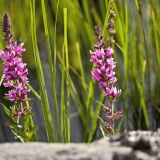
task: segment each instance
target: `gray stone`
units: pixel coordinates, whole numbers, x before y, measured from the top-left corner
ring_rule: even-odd
[[[3,160],[160,160],[160,129],[156,132],[146,131],[134,131],[123,134],[119,134],[111,137],[106,137],[89,144],[81,143],[72,143],[68,144],[56,143],[0,143],[0,154],[1,152],[0,159]]]

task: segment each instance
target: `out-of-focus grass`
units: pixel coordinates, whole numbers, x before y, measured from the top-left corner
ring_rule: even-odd
[[[123,108],[125,115],[124,123],[122,125],[122,131],[126,130],[141,129],[152,129],[154,130],[160,126],[159,120],[160,120],[160,98],[160,59],[159,50],[160,28],[159,30],[160,22],[158,19],[160,12],[160,2],[156,0],[153,2],[149,0],[145,0],[142,2],[137,0],[133,1],[123,0],[125,1],[115,1],[115,9],[116,13],[115,24],[117,34],[115,35],[116,44],[114,45],[115,53],[114,57],[117,63],[116,74],[118,81],[117,83],[118,87],[122,89],[122,94],[115,106]],[[90,142],[96,129],[97,119],[97,114],[99,114],[100,106],[96,101],[97,100],[102,101],[103,96],[98,88],[92,80],[90,72],[92,66],[89,62],[90,56],[89,51],[93,46],[96,41],[94,34],[94,26],[99,25],[104,26],[108,16],[109,0],[93,1],[95,0],[77,0],[71,1],[61,0],[59,3],[58,12],[56,16],[57,8],[57,1],[45,0],[44,4],[46,11],[46,20],[42,11],[41,1],[37,0],[35,6],[35,20],[37,40],[38,44],[42,40],[46,39],[48,48],[50,41],[51,48],[47,51],[50,51],[53,58],[53,70],[56,66],[55,59],[57,64],[61,64],[61,69],[64,81],[68,75],[69,81],[70,93],[77,106],[77,108],[82,124],[84,132],[84,142]],[[2,0],[0,10],[1,16],[6,10],[11,16],[15,39],[25,41],[26,52],[23,56],[23,60],[27,62],[30,68],[35,68],[35,62],[33,60],[33,53],[31,37],[31,26],[30,3],[34,0],[22,1],[18,0],[16,1]],[[77,79],[75,83],[66,71],[67,67],[62,65],[64,60],[62,55],[67,53],[63,50],[64,44],[64,23],[63,8],[67,8],[67,30],[68,50],[70,70],[70,74],[75,74]],[[54,93],[54,106],[60,107],[60,105],[56,103],[56,93]],[[43,24],[47,21],[48,35],[46,35],[46,29]],[[63,96],[65,91],[61,90],[61,97],[64,98]],[[4,42],[0,39],[1,46],[4,47]],[[107,34],[104,27],[105,39],[107,39]],[[56,81],[52,86],[56,88]],[[3,35],[0,31],[0,38]],[[62,81],[61,86],[65,87]],[[62,104],[60,109],[64,109]],[[59,58],[54,57],[56,54]],[[62,127],[64,125],[61,121]]]

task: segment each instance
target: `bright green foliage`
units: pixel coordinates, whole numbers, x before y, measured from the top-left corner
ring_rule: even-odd
[[[32,112],[28,112],[25,116],[20,118],[18,117],[14,117],[14,113],[15,114],[17,113],[15,109],[16,107],[11,105],[10,110],[5,106],[3,104],[3,108],[5,112],[8,116],[9,117],[11,118],[12,123],[10,123],[6,122],[5,125],[9,126],[16,140],[20,142],[34,142],[38,141],[39,135],[36,135],[37,129],[34,125],[32,119],[33,114],[30,113]],[[22,122],[23,125],[20,125],[19,121],[23,121]]]
[[[91,0],[67,0],[45,0],[37,1],[31,0],[23,1],[19,0],[6,2],[5,0],[1,0],[0,16],[6,11],[11,15],[13,30],[15,34],[15,39],[21,38],[25,43],[26,53],[24,59],[32,69],[36,66],[40,89],[40,93],[46,128],[48,141],[70,142],[70,117],[72,113],[70,113],[70,98],[72,97],[77,107],[78,114],[80,117],[83,128],[85,142],[92,142],[99,120],[98,116],[101,112],[101,104],[95,101],[103,102],[103,93],[101,93],[96,84],[92,79],[90,71],[92,67],[89,61],[90,57],[89,50],[95,44],[94,27],[96,25],[104,26],[103,31],[106,40],[108,37],[105,26],[106,26],[109,14],[108,10],[110,6],[109,0],[101,0],[97,1]],[[124,111],[125,117],[121,127],[121,131],[135,129],[155,129],[160,127],[160,73],[160,26],[159,16],[160,14],[159,0],[150,1],[146,0],[142,2],[137,0],[134,1],[124,0],[122,1],[115,1],[115,6],[116,16],[115,21],[116,35],[114,38],[116,41],[114,48],[115,52],[114,57],[117,65],[116,70],[116,77],[118,77],[117,85],[122,89],[122,93],[115,107],[121,107]],[[52,85],[54,105],[54,117],[52,117],[50,109],[52,107],[49,103],[42,70],[37,43],[45,38],[47,48],[48,60],[50,68],[51,81]],[[57,102],[57,94],[56,75],[57,67],[60,67],[61,73],[61,102]],[[3,40],[0,40],[1,46],[4,46]],[[73,80],[71,75],[74,75],[75,80]],[[3,33],[0,33],[1,38]],[[17,9],[15,11],[15,5]],[[33,134],[31,132],[27,134]]]

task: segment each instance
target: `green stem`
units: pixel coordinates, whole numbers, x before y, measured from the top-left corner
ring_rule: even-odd
[[[91,141],[92,142],[93,142],[96,136],[100,122],[100,118],[99,120],[98,118],[97,125],[96,129],[93,135],[93,137]],[[101,107],[101,109],[99,113],[99,117],[102,117],[103,109],[103,107]],[[106,100],[106,96],[104,96],[102,104],[104,104]]]
[[[114,114],[114,105],[111,99],[109,102],[110,109],[112,110],[111,115],[112,117]],[[112,133],[114,136],[114,120],[111,120],[111,123],[113,131]]]
[[[67,33],[67,8],[65,8],[63,9],[64,19],[64,51],[65,55],[66,67],[66,81],[67,95],[66,114],[67,122],[66,126],[67,124],[67,143],[71,142],[70,141],[70,92],[69,88],[70,84],[69,79],[70,79],[69,72],[69,61],[68,48]]]

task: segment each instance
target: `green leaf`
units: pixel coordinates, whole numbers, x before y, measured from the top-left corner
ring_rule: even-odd
[[[116,130],[115,128],[114,134],[116,134],[120,133],[120,128],[119,126]]]
[[[28,87],[39,100],[41,100],[41,97],[39,95],[33,88],[29,83],[26,83],[26,84]]]
[[[6,122],[5,125],[6,125],[13,128],[20,129],[22,128],[22,126],[18,124],[15,124]]]
[[[17,121],[13,116],[14,112],[16,112],[16,111],[12,109],[11,111],[4,105],[1,103],[5,112],[12,121],[16,123]]]

